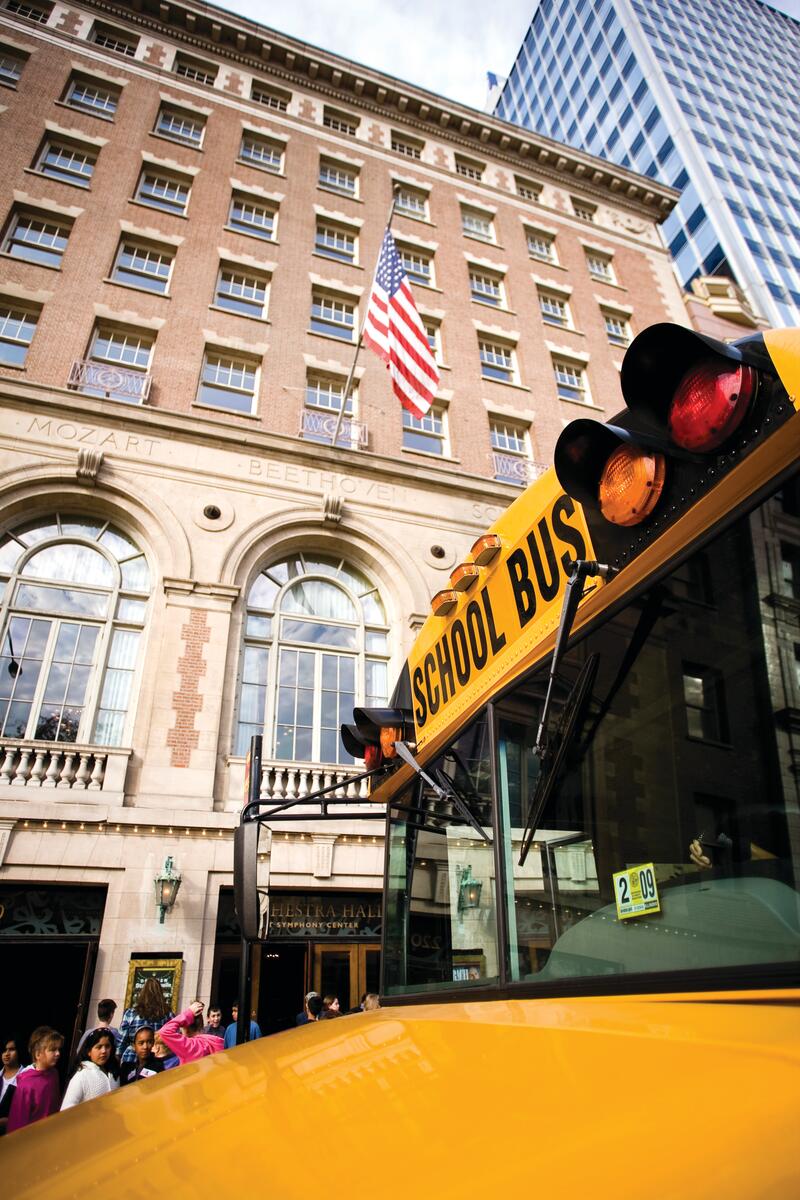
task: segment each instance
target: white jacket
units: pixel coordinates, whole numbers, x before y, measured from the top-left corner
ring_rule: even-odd
[[[68,1084],[61,1107],[62,1111],[75,1106],[84,1101],[99,1097],[115,1090],[119,1087],[119,1081],[106,1073],[97,1065],[87,1060],[82,1063],[80,1069],[73,1075]]]

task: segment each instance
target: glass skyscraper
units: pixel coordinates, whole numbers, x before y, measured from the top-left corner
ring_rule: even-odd
[[[800,323],[800,154],[800,23],[757,0],[541,0],[495,109],[495,114],[674,186],[682,192],[680,202],[661,227],[684,285],[697,275],[728,274],[741,286],[753,310],[775,326]]]

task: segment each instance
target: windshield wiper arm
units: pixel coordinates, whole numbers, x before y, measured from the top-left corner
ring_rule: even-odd
[[[409,765],[441,801],[452,803],[464,821],[476,831],[487,844],[491,845],[491,840],[471,812],[459,794],[449,783],[443,786],[438,783],[419,765],[406,744],[397,740],[394,744],[400,758]]]
[[[537,827],[560,775],[565,757],[586,704],[591,695],[600,660],[599,654],[594,653],[586,660],[581,669],[565,704],[559,724],[546,752],[537,783],[530,805],[523,836],[518,866],[523,866],[531,846]]]
[[[606,581],[618,572],[615,568],[592,560],[573,560],[562,604],[562,609],[551,662],[548,684],[533,752],[542,760],[546,754],[546,731],[558,667],[571,632],[578,606],[584,594],[587,577],[599,577]]]

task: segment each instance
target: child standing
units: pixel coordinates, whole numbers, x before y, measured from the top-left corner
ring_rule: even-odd
[[[59,1110],[61,1095],[60,1084],[56,1068],[59,1060],[64,1039],[60,1033],[48,1027],[39,1027],[32,1036],[29,1049],[33,1062],[33,1069],[23,1071],[18,1075],[7,1126],[8,1133],[40,1120]]]
[[[105,1095],[119,1087],[118,1068],[115,1049],[116,1045],[113,1033],[107,1028],[98,1028],[88,1034],[85,1040],[81,1057],[68,1084],[61,1107],[63,1111],[85,1101]]]
[[[199,1024],[204,1006],[201,1001],[193,1001],[189,1008],[164,1024],[160,1031],[160,1036],[165,1045],[177,1056],[181,1064],[199,1059],[222,1050],[224,1046],[223,1037],[194,1031]]]
[[[133,1043],[136,1060],[134,1064],[124,1064],[121,1073],[120,1082],[122,1086],[162,1072],[164,1068],[163,1063],[153,1054],[154,1038],[154,1032],[150,1027],[144,1026],[136,1032]]]

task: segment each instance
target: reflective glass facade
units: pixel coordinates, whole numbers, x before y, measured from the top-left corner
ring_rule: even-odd
[[[796,152],[800,139],[800,85],[794,65],[800,56],[800,23],[756,0],[559,0],[541,0],[496,107],[496,114],[676,187],[682,199],[661,227],[683,284],[703,274],[731,274],[741,286],[754,309],[774,324],[793,324],[800,320],[800,172]]]

